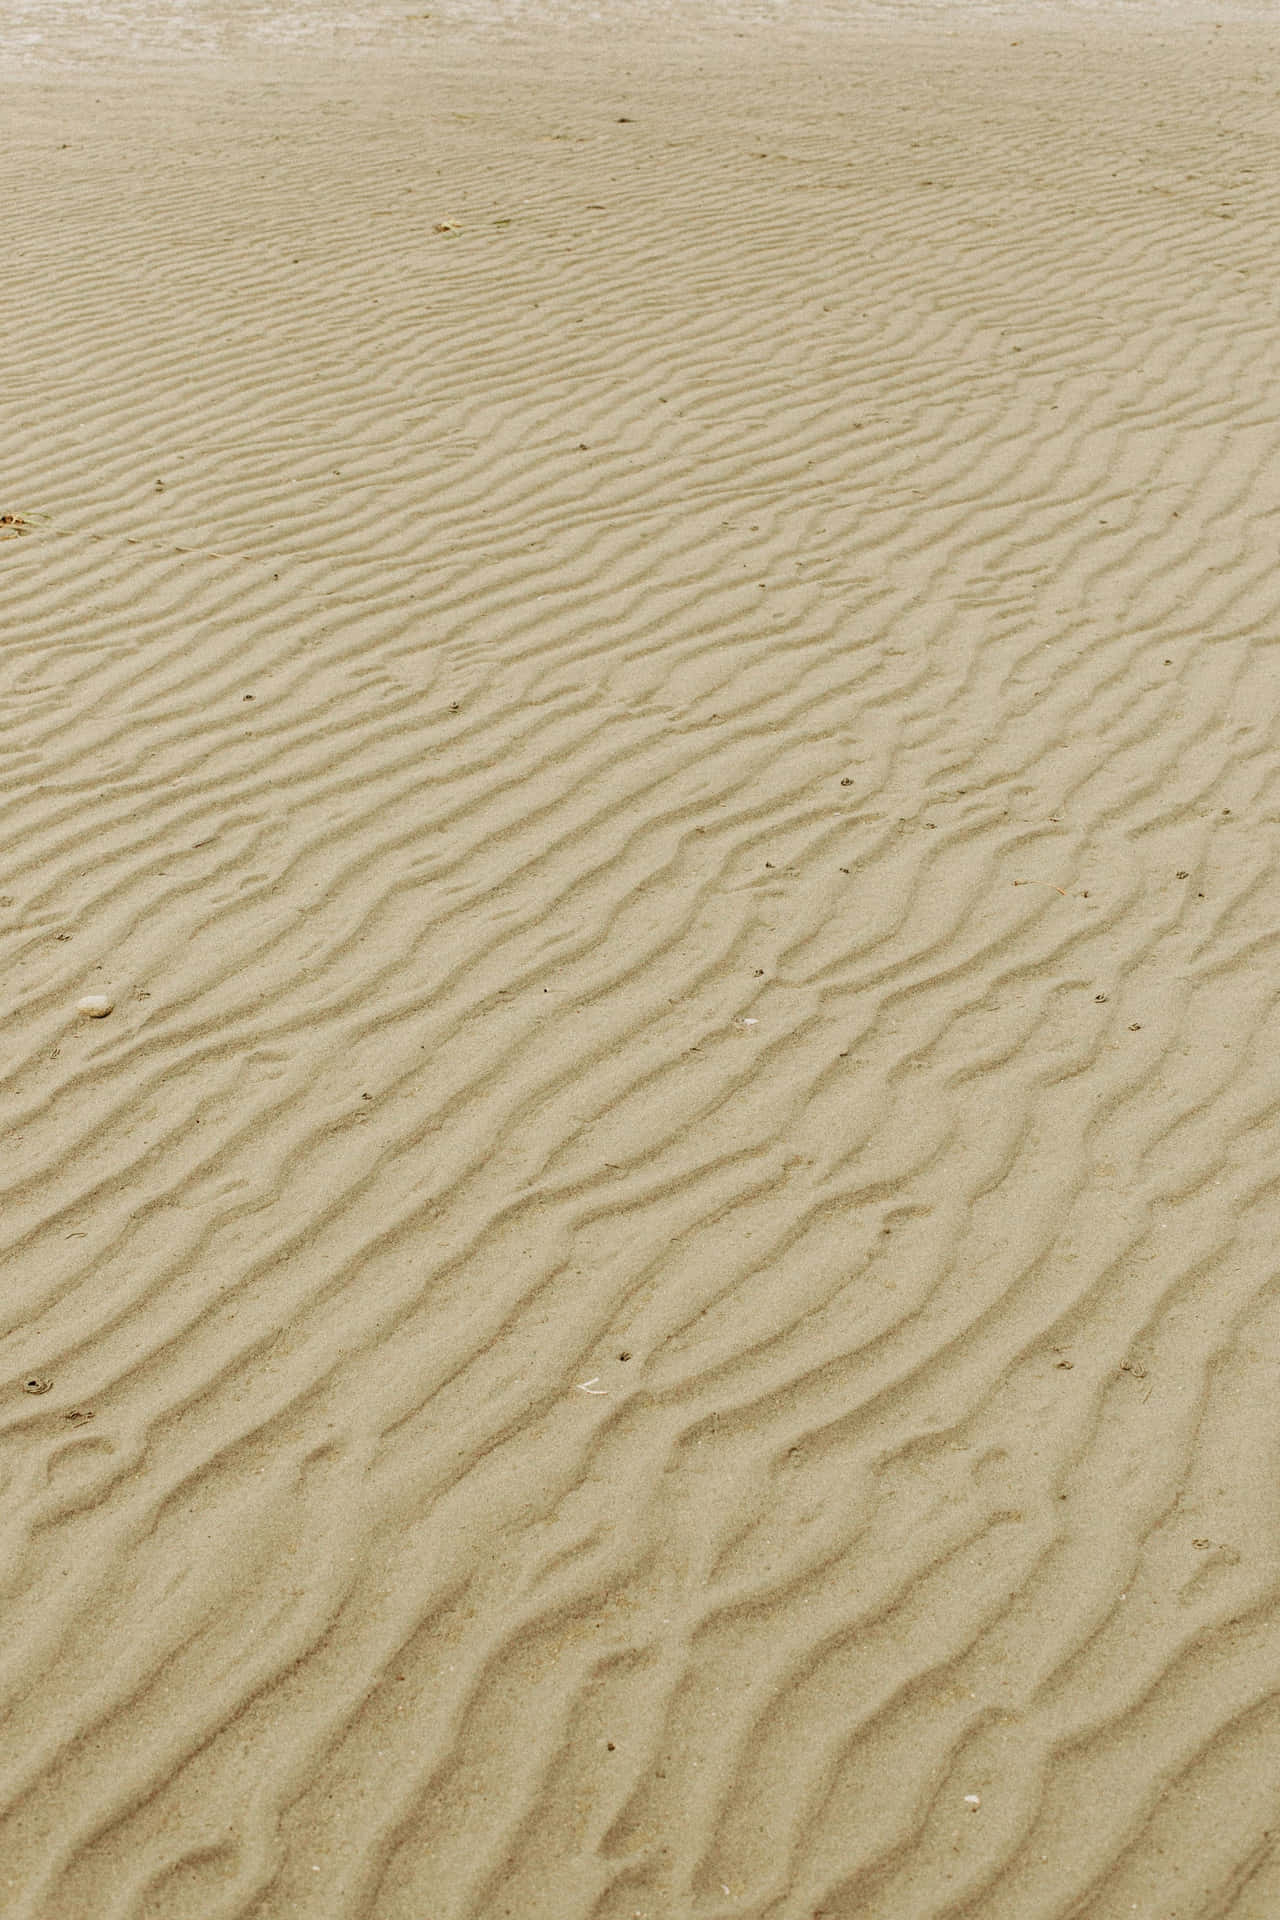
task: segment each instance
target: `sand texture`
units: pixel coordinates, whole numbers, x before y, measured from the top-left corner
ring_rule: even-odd
[[[1242,18],[867,6],[859,15],[483,13],[56,12],[30,2],[7,19],[0,675],[2,1693],[0,1911],[10,1920],[1255,1920],[1280,1913],[1280,1174],[1280,343],[1279,34]]]

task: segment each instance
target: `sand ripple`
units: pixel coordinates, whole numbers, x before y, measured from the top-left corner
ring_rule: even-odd
[[[30,173],[9,203],[10,418],[0,708],[4,1613],[0,1866],[12,1920],[498,1920],[933,1920],[1273,1913],[1277,1671],[1277,988],[1270,964],[1280,900],[1280,615],[1273,52],[1242,35],[1069,26],[703,36],[698,53],[568,28],[548,63],[446,17],[427,57],[396,27],[398,66],[262,57],[228,10],[216,46],[159,57],[145,89],[118,62],[12,65],[12,142]]]

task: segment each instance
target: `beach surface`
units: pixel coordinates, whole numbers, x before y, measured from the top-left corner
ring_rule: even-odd
[[[1280,974],[1279,29],[1242,6],[459,7],[18,4],[3,30],[5,434],[0,474],[0,1511],[3,1521],[0,1909],[15,1920],[1264,1920],[1280,1913]]]

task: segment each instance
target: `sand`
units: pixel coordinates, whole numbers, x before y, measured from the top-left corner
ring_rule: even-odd
[[[1280,1913],[1275,1784],[1280,1758],[1280,1004],[1280,466],[1276,28],[1237,9],[856,7],[338,11],[132,4],[98,16],[31,2],[5,24],[5,427],[0,531],[4,1676],[0,1755],[0,1904],[9,1920],[1042,1920]]]

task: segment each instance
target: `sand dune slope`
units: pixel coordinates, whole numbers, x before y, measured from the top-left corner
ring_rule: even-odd
[[[1280,1912],[1273,1781],[1280,1752],[1280,1338],[1276,929],[1280,908],[1280,477],[1275,52],[1262,32],[1080,19],[771,27],[747,15],[674,33],[342,16],[305,46],[230,8],[97,46],[82,22],[10,52],[6,443],[0,540],[3,1660],[0,1881],[12,1920],[684,1920],[1033,1920]]]

